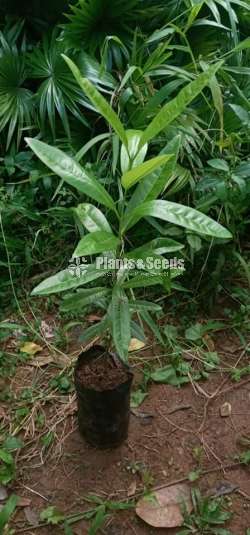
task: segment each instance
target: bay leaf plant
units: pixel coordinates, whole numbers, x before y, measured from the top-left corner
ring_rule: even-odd
[[[72,256],[78,261],[82,257],[91,259],[76,276],[70,269],[65,269],[46,279],[33,289],[32,295],[47,295],[58,292],[70,291],[63,300],[62,309],[66,311],[78,311],[92,304],[101,306],[105,311],[101,321],[85,329],[81,338],[82,342],[98,337],[109,336],[120,358],[126,363],[131,337],[143,338],[143,323],[148,325],[161,341],[161,334],[151,314],[160,310],[160,305],[136,298],[136,292],[144,287],[159,284],[168,291],[174,278],[182,273],[182,268],[167,269],[144,266],[142,272],[136,273],[125,264],[107,276],[109,268],[97,269],[95,255],[101,255],[121,259],[143,259],[150,257],[161,259],[167,254],[180,251],[184,245],[172,239],[159,237],[147,242],[144,237],[144,227],[143,218],[155,218],[182,227],[199,235],[205,235],[224,240],[232,238],[230,232],[217,222],[193,208],[164,199],[164,193],[173,181],[174,172],[177,162],[180,139],[178,135],[172,139],[160,153],[152,158],[146,159],[148,148],[151,141],[169,126],[204,89],[211,81],[221,66],[222,61],[212,65],[182,89],[176,97],[162,107],[144,131],[126,130],[117,114],[89,80],[82,77],[77,67],[68,57],[64,56],[65,60],[90,103],[105,118],[119,143],[120,151],[120,169],[117,173],[116,187],[110,193],[88,168],[81,166],[78,161],[55,147],[50,146],[37,139],[26,138],[29,146],[43,163],[51,169],[53,173],[85,195],[88,201],[73,208],[75,214],[87,232],[80,240]],[[140,226],[143,243],[138,247],[133,247],[129,233],[139,221]],[[101,279],[101,284],[93,286],[93,281]],[[78,289],[90,284],[91,287]]]

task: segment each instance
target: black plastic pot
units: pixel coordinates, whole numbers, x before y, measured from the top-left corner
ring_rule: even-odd
[[[84,365],[101,356],[105,351],[103,347],[99,346],[95,346],[79,355],[75,370],[75,386],[77,395],[78,409],[78,423],[80,432],[90,445],[100,448],[113,448],[118,446],[127,438],[128,434],[130,407],[130,393],[133,377],[133,375],[128,367],[124,366],[128,375],[127,381],[109,390],[96,390],[92,388],[87,388],[81,384],[78,374],[80,368],[84,370]],[[108,355],[113,358],[111,354]]]

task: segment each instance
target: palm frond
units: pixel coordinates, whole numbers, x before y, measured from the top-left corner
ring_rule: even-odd
[[[1,46],[0,53],[0,132],[7,128],[7,136],[6,149],[9,147],[14,135],[16,134],[16,139],[17,147],[20,143],[24,128],[31,128],[34,114],[34,98],[33,94],[25,85],[27,78],[24,55],[20,53],[14,45],[11,47],[4,38],[2,33],[0,35]]]
[[[81,0],[75,5],[71,5],[71,13],[66,15],[69,22],[64,25],[64,37],[69,46],[77,50],[84,49],[93,52],[102,45],[107,36],[115,35],[123,38],[128,32],[128,23],[133,18],[136,25],[136,18],[133,12],[140,4],[140,0],[127,0],[125,3],[124,0],[113,0],[112,3],[108,0]]]
[[[88,124],[80,107],[86,105],[86,101],[78,85],[73,78],[66,64],[61,55],[65,51],[64,44],[56,39],[56,34],[54,31],[52,36],[45,36],[41,46],[34,49],[30,55],[29,60],[29,74],[31,78],[38,80],[43,80],[37,90],[36,97],[38,106],[41,129],[45,130],[45,125],[48,119],[54,139],[56,136],[56,117],[60,118],[66,134],[70,139],[70,128],[69,113],[85,125]]]

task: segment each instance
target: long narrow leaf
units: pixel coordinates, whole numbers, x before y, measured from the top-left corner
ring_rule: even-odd
[[[57,148],[49,146],[49,145],[37,139],[26,138],[26,141],[29,146],[42,162],[50,168],[54,173],[62,178],[66,182],[81,192],[107,207],[113,210],[115,210],[114,202],[104,187],[72,158]]]
[[[130,326],[130,317],[129,304],[128,299],[123,289],[119,287],[115,287],[113,291],[111,307],[111,313],[112,331],[114,343],[117,351],[121,359],[126,362],[128,358],[128,350],[131,337]]]
[[[34,288],[31,295],[48,295],[54,293],[60,292],[73,289],[90,282],[104,275],[108,270],[101,269],[97,270],[95,265],[88,265],[78,266],[72,265],[67,269],[63,270],[41,282],[39,285]]]
[[[104,214],[98,208],[91,204],[87,203],[83,203],[72,209],[75,213],[84,227],[90,232],[100,231],[102,230],[108,232],[112,232],[109,224]]]
[[[102,231],[98,231],[88,234],[81,239],[76,248],[73,254],[73,258],[76,258],[80,256],[84,256],[93,255],[105,251],[110,251],[115,250],[119,243],[119,239],[110,232]]]
[[[73,61],[69,58],[63,54],[62,55],[72,72],[75,78],[84,92],[95,107],[107,121],[112,127],[119,137],[123,143],[127,146],[127,140],[126,133],[121,122],[119,118],[112,108],[91,82],[86,78],[82,78],[80,71]]]
[[[185,228],[201,234],[209,235],[218,238],[225,239],[229,239],[232,237],[230,232],[221,225],[202,213],[192,208],[177,203],[161,200],[157,200],[155,201],[149,201],[134,209],[132,213],[125,218],[124,222],[123,233],[126,228],[130,228],[143,217],[149,216],[161,219],[170,223],[181,226]]]
[[[124,188],[128,189],[136,183],[142,178],[151,173],[156,169],[161,166],[165,164],[173,155],[161,155],[163,156],[158,156],[147,161],[125,173],[122,177],[122,184]]]
[[[185,109],[200,93],[223,64],[224,62],[220,61],[206,71],[201,74],[180,91],[176,98],[175,98],[164,106],[162,108],[145,130],[141,139],[139,147],[140,148],[147,142],[148,142],[157,135],[177,118]]]

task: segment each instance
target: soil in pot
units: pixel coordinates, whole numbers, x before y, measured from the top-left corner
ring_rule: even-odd
[[[89,443],[99,448],[107,448],[119,446],[127,438],[129,421],[130,405],[130,392],[133,376],[128,367],[99,346],[95,346],[79,356],[75,371],[75,381],[78,403],[78,417],[79,429],[82,434]]]
[[[129,378],[128,370],[116,359],[112,358],[112,356],[103,351],[101,355],[98,350],[94,359],[85,364],[83,359],[82,364],[79,366],[77,374],[78,381],[85,387],[99,391],[113,389],[117,386],[126,382]]]

